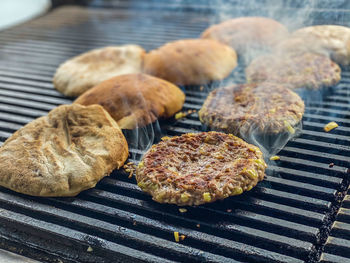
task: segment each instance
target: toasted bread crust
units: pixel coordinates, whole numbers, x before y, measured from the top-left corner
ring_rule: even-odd
[[[210,93],[199,112],[199,117],[201,121],[213,129],[227,132],[244,137],[249,134],[253,133],[262,134],[275,134],[287,131],[286,121],[290,126],[296,126],[302,118],[304,111],[304,103],[300,97],[295,93],[281,84],[265,83],[260,84],[245,84],[235,85],[214,90]]]
[[[143,71],[146,73],[158,77],[179,85],[189,85],[204,84],[216,80],[221,80],[228,76],[233,69],[237,66],[237,57],[235,51],[231,48],[216,41],[205,39],[189,39],[185,40],[181,40],[169,43],[155,50],[151,51],[145,55]]]
[[[113,169],[121,167],[128,156],[128,147],[125,139],[117,124],[101,106],[95,105],[87,107],[79,105],[62,105],[52,110],[47,116],[41,117],[31,122],[13,134],[3,145],[0,149],[0,185],[20,193],[36,196],[74,196],[83,190],[94,187],[99,180],[111,173]]]
[[[136,177],[139,187],[144,191],[153,196],[153,200],[162,203],[170,203],[180,205],[198,205],[240,194],[244,191],[248,191],[264,178],[266,165],[262,157],[262,154],[258,147],[253,146],[230,134],[226,134],[217,132],[203,132],[195,134],[184,134],[180,136],[162,138],[161,142],[153,146],[144,156],[137,168]]]
[[[185,94],[176,86],[164,80],[144,74],[129,74],[112,78],[101,83],[79,97],[74,103],[85,105],[98,104],[104,107],[110,114],[122,129],[133,129],[137,127],[142,127],[155,121],[159,118],[169,118],[182,108],[185,98]]]
[[[141,72],[142,63],[145,52],[140,46],[134,45],[126,45],[124,46],[114,46],[95,49],[72,58],[61,64],[54,75],[53,82],[56,89],[65,95],[75,97],[80,95],[92,87],[105,80],[118,75]]]

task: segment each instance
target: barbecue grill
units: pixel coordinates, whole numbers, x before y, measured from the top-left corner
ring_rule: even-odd
[[[138,188],[134,179],[121,170],[104,179],[93,189],[85,191],[73,198],[40,198],[23,195],[0,187],[0,247],[17,253],[48,262],[285,262],[350,262],[350,195],[344,195],[349,185],[350,145],[350,71],[344,69],[341,82],[323,100],[307,104],[303,122],[302,134],[288,143],[279,154],[280,161],[268,163],[267,178],[251,191],[219,202],[188,208],[186,213],[180,213],[177,206],[156,203]],[[18,129],[32,120],[45,114],[58,105],[73,102],[54,89],[51,80],[58,65],[70,57],[97,47],[132,43],[139,44],[148,50],[177,39],[197,37],[211,22],[206,14],[211,12],[209,6],[199,4],[190,8],[181,8],[162,2],[153,8],[147,8],[138,1],[112,3],[113,9],[72,6],[59,7],[48,14],[28,23],[0,32],[0,138],[2,142]],[[176,135],[188,132],[197,132],[203,129],[196,112],[184,118],[159,123],[163,134]],[[350,11],[340,2],[336,9],[326,10],[321,8],[312,10],[315,24],[341,24],[349,26]],[[196,87],[186,87],[186,99],[184,110],[199,110],[209,90]],[[268,15],[268,9],[237,7],[236,11],[247,15]],[[231,76],[236,82],[244,82],[244,68],[239,66]],[[340,126],[328,134],[323,131],[323,126],[330,121],[336,121]],[[131,161],[137,161],[144,151],[131,147]],[[182,241],[175,243],[174,230],[187,237]],[[139,9],[127,8],[131,5]]]

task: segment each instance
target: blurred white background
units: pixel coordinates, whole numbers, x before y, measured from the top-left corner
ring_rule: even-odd
[[[13,26],[17,24],[22,23],[35,17],[43,14],[50,8],[51,4],[51,0],[0,0],[0,30]]]

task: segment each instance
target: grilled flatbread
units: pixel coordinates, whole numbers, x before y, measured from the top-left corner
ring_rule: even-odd
[[[66,96],[78,96],[97,84],[105,80],[118,75],[141,72],[141,67],[145,51],[140,46],[134,45],[126,45],[124,46],[112,46],[93,50],[75,57],[67,61],[60,65],[55,74],[53,81],[55,88]]]
[[[220,80],[228,76],[237,65],[237,61],[236,52],[231,48],[214,40],[206,39],[186,39],[168,43],[155,50],[153,50],[146,54],[144,62],[144,72],[151,75],[161,78],[178,85],[188,85],[205,84],[211,81]]]
[[[74,196],[84,190],[95,186],[98,181],[111,173],[113,169],[121,167],[127,158],[128,154],[127,142],[117,124],[101,106],[95,105],[86,107],[74,104],[60,106],[52,110],[47,116],[41,117],[31,122],[13,134],[3,145],[0,149],[0,185],[20,193],[36,196]]]
[[[159,118],[169,118],[182,108],[185,98],[185,94],[178,87],[167,81],[151,76],[144,74],[129,74],[118,76],[105,81],[91,89],[79,97],[75,102],[84,105],[99,104],[105,108],[115,120],[122,129],[132,129],[145,126],[155,121]]]

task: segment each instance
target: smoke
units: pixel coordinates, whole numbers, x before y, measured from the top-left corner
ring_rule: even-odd
[[[144,75],[131,74],[129,75],[125,75],[124,80],[123,84],[118,84],[123,86],[129,90],[119,89],[124,93],[118,101],[116,101],[115,107],[118,107],[120,111],[124,113],[123,118],[119,122],[125,136],[128,142],[129,148],[133,150],[130,153],[133,160],[140,160],[141,157],[139,153],[145,152],[163,135],[159,124],[158,117],[157,107],[159,107],[157,98],[163,94],[149,94],[156,91],[152,88],[161,85],[158,82]],[[118,92],[118,85],[117,83],[114,92]]]
[[[130,155],[131,159],[136,160],[140,160],[142,156],[142,153],[147,151],[152,145],[152,144],[157,142],[158,138],[160,138],[163,136],[158,120],[153,123],[145,126],[146,127],[137,128],[130,130],[123,130],[123,133],[128,143],[129,147],[130,149],[131,147]]]
[[[246,141],[259,147],[263,153],[265,157],[269,157],[275,155],[282,150],[284,146],[288,143],[289,140],[300,135],[302,131],[302,124],[300,121],[297,125],[292,127],[294,131],[291,133],[287,131],[275,134],[265,133],[261,133],[256,130],[255,131],[253,127],[250,132],[243,133],[239,136]]]

